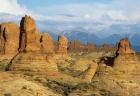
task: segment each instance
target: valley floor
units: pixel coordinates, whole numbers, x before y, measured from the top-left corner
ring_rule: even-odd
[[[93,52],[91,53],[72,53],[70,54],[70,58],[66,60],[61,60],[57,61],[58,71],[59,72],[48,72],[46,76],[42,75],[38,75],[33,73],[28,72],[24,72],[4,71],[7,66],[8,59],[5,59],[1,60],[0,65],[0,96],[140,96],[140,74],[139,70],[140,66],[137,66],[137,67],[136,71],[131,74],[123,73],[124,72],[119,72],[112,68],[113,65],[105,64],[106,63],[102,59],[109,57],[113,57],[115,53],[107,52],[109,53],[101,52]],[[87,81],[80,78],[81,74],[87,70],[90,63],[92,63],[92,59],[99,63],[98,64],[98,68],[96,73],[91,82],[87,82]],[[138,53],[137,55],[140,60],[140,56]]]

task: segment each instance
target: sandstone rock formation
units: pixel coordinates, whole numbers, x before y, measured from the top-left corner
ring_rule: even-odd
[[[96,46],[95,48],[94,44],[90,43],[89,42],[86,46],[88,52],[91,52],[96,50]]]
[[[57,65],[53,61],[49,61],[48,59],[48,55],[44,51],[42,54],[41,49],[41,44],[40,40],[41,38],[40,34],[37,30],[35,25],[35,21],[29,16],[26,16],[22,18],[20,25],[20,37],[19,50],[19,54],[16,55],[11,61],[9,65],[9,70],[14,71],[27,72],[32,73],[36,73],[41,74],[46,72],[50,70],[57,71]],[[48,36],[50,35],[45,34],[42,38],[43,50],[48,52],[52,52],[53,48],[52,49],[53,45],[52,43],[51,37]],[[50,39],[50,43],[49,41]],[[47,40],[47,44],[46,42]]]
[[[116,47],[114,46],[112,46],[108,44],[103,44],[99,49],[99,51],[111,52],[114,51],[112,52],[116,51]]]
[[[19,50],[20,52],[25,51],[39,51],[40,49],[40,34],[37,30],[35,22],[30,16],[24,15],[26,16],[22,18],[20,25],[20,37]]]
[[[0,53],[7,54],[16,54],[18,52],[19,44],[19,27],[14,23],[8,22],[10,23],[2,23],[0,26]]]
[[[78,60],[77,58],[75,62],[74,60],[74,63],[72,67],[74,70],[78,71],[83,72],[88,69],[89,65],[93,63],[93,61],[88,59],[82,58],[78,58]]]
[[[132,50],[131,45],[128,39],[129,38],[127,38],[120,40],[120,41],[118,45],[118,49],[116,54],[119,55],[131,54],[135,54],[136,53]]]
[[[57,46],[57,53],[63,54],[67,54],[68,41],[66,37],[62,35],[63,36],[59,36],[58,40],[58,44],[57,42],[58,45]]]
[[[44,53],[53,53],[54,51],[54,46],[52,37],[47,33],[44,33],[42,36],[41,40],[42,46],[41,47],[43,48],[41,48]]]
[[[69,45],[68,50],[71,52],[84,52],[86,49],[84,45],[82,44],[80,44],[82,43],[76,40],[74,40],[70,42]]]
[[[116,51],[116,47],[114,46],[112,46],[108,44],[103,44],[102,46],[98,46],[98,47],[91,43],[83,44],[80,42],[76,40],[71,40],[73,41],[69,42],[68,51],[71,52],[99,52],[97,51],[101,52],[99,51],[108,52],[115,52]]]
[[[88,69],[84,72],[82,79],[86,80],[85,81],[90,83],[92,80],[97,70],[98,65],[94,60],[93,63],[89,65]]]
[[[36,74],[44,74],[44,76],[46,72],[51,71],[56,71],[58,70],[57,65],[53,60],[49,59],[47,55],[46,54],[33,52],[30,52],[26,53],[21,53],[16,56],[12,61],[9,69],[11,71],[23,72],[24,74],[24,72],[27,73],[25,72]]]
[[[121,40],[120,41],[118,45],[118,49],[116,53],[116,57],[114,61],[114,67],[113,65],[114,69],[115,69],[122,72],[127,73],[129,73],[134,72],[134,71],[136,67],[139,63],[139,61],[137,57],[136,56],[135,52],[132,50],[131,45],[128,39],[126,38]]]

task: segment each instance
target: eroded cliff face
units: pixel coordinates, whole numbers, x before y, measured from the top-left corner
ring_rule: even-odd
[[[68,41],[66,37],[62,35],[63,36],[59,36],[58,38],[57,47],[57,51],[56,52],[60,54],[67,54]]]
[[[41,38],[41,49],[43,53],[47,53],[51,54],[54,53],[54,46],[52,37],[47,33],[44,33]]]
[[[11,60],[9,70],[14,71],[19,71],[24,73],[25,72],[41,74],[46,72],[49,71],[57,71],[57,67],[56,63],[52,61],[49,59],[47,58],[49,57],[47,53],[52,53],[53,51],[53,43],[52,39],[46,32],[41,39],[40,33],[37,30],[35,23],[35,21],[29,16],[25,15],[22,19],[20,25],[20,32],[19,49],[19,54],[17,55]],[[43,52],[42,53],[41,47],[41,43],[42,45]]]
[[[8,22],[10,23],[4,23],[0,24],[0,53],[4,55],[9,54],[14,54],[18,53],[19,43],[19,33],[20,31],[18,26],[14,23]]]
[[[78,41],[76,40],[74,40],[70,42],[69,45],[68,50],[71,52],[83,52],[87,49],[85,47],[87,46],[85,46]]]
[[[98,64],[94,61],[90,64],[89,65],[89,66],[87,70],[85,70],[84,75],[83,73],[82,80],[83,78],[86,82],[91,83],[93,78],[94,77],[98,67]]]
[[[132,50],[131,45],[128,39],[126,38],[121,40],[120,41],[118,45],[118,49],[116,53],[116,57],[114,61],[114,67],[113,65],[114,69],[115,69],[119,71],[121,71],[125,73],[131,73],[135,71],[136,67],[139,63],[139,61],[134,51]]]
[[[29,16],[25,15],[22,19],[20,25],[20,37],[19,50],[20,52],[27,51],[25,52],[30,51],[40,51],[41,46],[40,45],[40,40],[41,36],[36,27],[35,21]]]
[[[130,42],[127,38],[120,40],[117,51],[116,50],[116,55],[113,66],[109,66],[101,63],[99,64],[95,62],[95,60],[100,61],[96,59],[101,59],[98,53],[93,55],[91,53],[90,56],[83,54],[76,56],[77,54],[74,57],[69,57],[68,52],[67,53],[68,41],[65,36],[59,36],[58,42],[54,44],[53,40],[49,34],[45,33],[41,36],[36,27],[35,22],[30,16],[26,16],[22,18],[21,23],[20,30],[18,26],[12,23],[5,23],[0,25],[0,49],[2,55],[9,54],[13,54],[12,58],[10,58],[10,62],[8,67],[10,72],[14,74],[14,75],[9,75],[6,73],[0,74],[1,79],[0,80],[4,78],[4,82],[0,88],[1,93],[3,94],[7,91],[13,91],[12,95],[15,95],[15,90],[17,90],[15,86],[21,90],[18,91],[18,95],[26,90],[27,95],[30,91],[34,92],[30,94],[36,95],[38,93],[42,95],[45,91],[45,96],[47,93],[43,86],[43,93],[32,87],[29,87],[33,90],[29,90],[22,86],[26,85],[32,85],[25,80],[24,81],[21,77],[19,81],[12,77],[16,74],[22,73],[22,77],[26,77],[32,81],[34,77],[40,84],[38,85],[43,85],[48,86],[56,92],[56,88],[59,89],[57,92],[61,89],[66,96],[75,96],[80,94],[80,96],[95,95],[100,96],[104,95],[105,96],[139,96],[140,89],[139,84],[140,86],[140,64],[136,55],[134,51],[132,50]],[[94,51],[95,45],[89,44],[86,46],[76,43],[72,43],[71,48],[72,51],[74,47],[78,51],[87,50]],[[100,50],[112,50],[110,46],[105,45],[98,49]],[[26,82],[24,85],[21,84],[21,81]],[[0,59],[8,60],[2,57]],[[56,45],[56,50],[53,49]],[[59,54],[65,55],[63,57]],[[41,79],[37,78],[38,75]],[[36,85],[32,84],[35,86],[40,87]],[[67,54],[68,56],[69,58],[67,58]],[[41,88],[40,90],[42,90],[42,86]]]
[[[96,51],[96,48],[94,44],[90,43],[88,43],[86,47],[88,52],[92,52]]]
[[[127,54],[125,55],[130,54],[135,54],[135,53],[132,49],[131,45],[128,39],[129,38],[127,38],[120,40],[120,42],[118,44],[118,48],[116,54],[119,55],[124,55]]]

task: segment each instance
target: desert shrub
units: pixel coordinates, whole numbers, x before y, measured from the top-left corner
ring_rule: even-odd
[[[23,74],[31,77],[35,76],[34,75],[28,72],[27,72]]]
[[[0,70],[6,70],[6,69],[8,65],[8,63],[2,62],[0,62]]]
[[[5,93],[4,96],[12,96],[12,94],[10,93]]]
[[[116,96],[113,94],[109,91],[104,90],[100,90],[101,94],[101,96]]]
[[[25,85],[21,88],[23,89],[27,89],[27,86]]]

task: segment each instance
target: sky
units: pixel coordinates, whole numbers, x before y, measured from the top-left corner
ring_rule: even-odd
[[[45,29],[48,31],[54,31],[60,33],[62,32],[71,30],[72,32],[73,30],[80,31],[85,31],[91,33],[97,33],[109,30],[114,25],[119,25],[124,26],[120,32],[117,33],[130,32],[130,27],[135,24],[139,24],[140,20],[140,0],[0,0],[0,20],[3,21],[11,21],[16,19],[19,20],[23,15],[27,14],[31,16],[38,22],[37,24],[40,29],[44,31]],[[113,32],[108,32],[108,34],[115,34],[118,32],[111,31]],[[16,16],[18,18],[13,18]],[[103,34],[106,35],[106,33]]]

